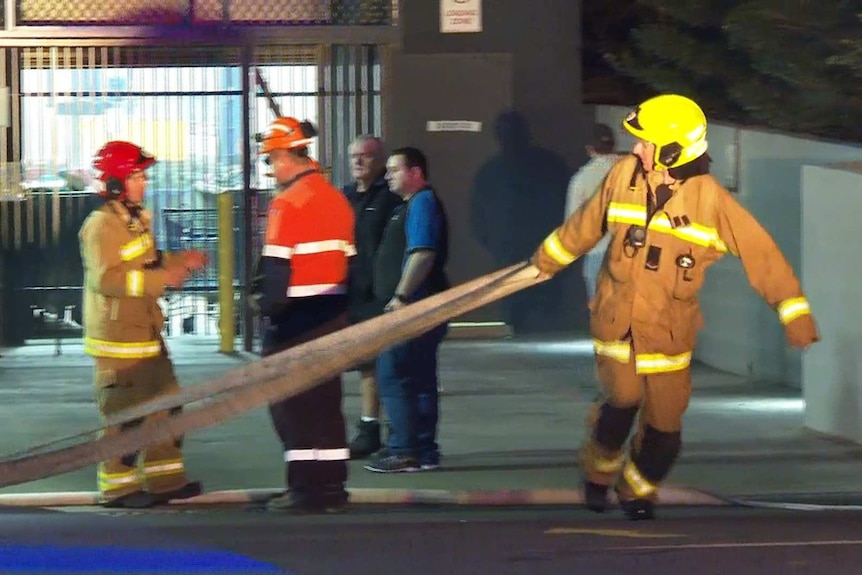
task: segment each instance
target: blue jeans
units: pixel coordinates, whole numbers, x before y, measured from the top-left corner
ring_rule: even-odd
[[[439,459],[439,449],[436,439],[438,419],[438,349],[448,329],[444,324],[411,340],[400,343],[383,351],[378,357],[376,365],[378,392],[390,425],[387,446],[393,454],[417,458],[420,463],[437,463]]]

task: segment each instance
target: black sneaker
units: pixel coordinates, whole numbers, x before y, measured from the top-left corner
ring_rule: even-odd
[[[399,455],[393,454],[387,450],[382,450],[372,455],[369,459],[369,463],[363,467],[367,470],[380,473],[390,473],[413,472],[420,470],[420,466],[416,459],[410,456]]]
[[[351,459],[364,459],[374,453],[381,449],[380,425],[379,421],[360,421],[357,426],[357,434],[351,441],[349,445]]]
[[[439,469],[441,465],[441,460],[442,458],[439,452],[429,455],[420,455],[418,461],[420,466],[420,470],[424,471],[428,471],[435,470]]]

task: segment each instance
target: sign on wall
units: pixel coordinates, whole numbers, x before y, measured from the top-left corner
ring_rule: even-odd
[[[482,31],[482,0],[441,0],[441,33],[473,33]]]
[[[446,121],[426,121],[426,128],[428,132],[482,132],[482,122],[474,121],[455,121],[450,120]]]

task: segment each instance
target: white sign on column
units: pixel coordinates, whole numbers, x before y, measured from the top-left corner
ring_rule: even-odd
[[[473,33],[482,31],[482,0],[441,0],[441,33]]]

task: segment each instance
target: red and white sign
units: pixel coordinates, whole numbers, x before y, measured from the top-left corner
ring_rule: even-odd
[[[473,33],[482,31],[482,4],[481,0],[441,0],[441,33]]]

